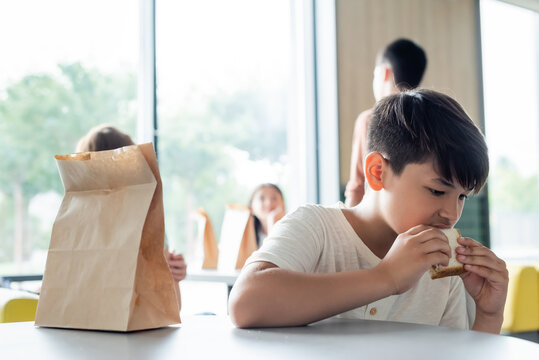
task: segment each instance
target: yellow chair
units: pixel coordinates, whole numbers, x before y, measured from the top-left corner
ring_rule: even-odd
[[[512,265],[508,265],[509,277],[508,295],[504,312],[504,321],[502,326],[502,330],[508,332],[522,332],[539,330],[539,267],[528,265]]]
[[[0,323],[28,321],[34,321],[39,297],[38,295],[6,288],[0,288]]]

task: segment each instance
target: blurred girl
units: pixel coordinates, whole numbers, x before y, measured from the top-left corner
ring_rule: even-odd
[[[269,183],[265,183],[258,186],[253,192],[249,203],[254,219],[257,244],[260,247],[275,223],[281,219],[285,214],[285,207],[284,198],[282,192],[277,185]]]

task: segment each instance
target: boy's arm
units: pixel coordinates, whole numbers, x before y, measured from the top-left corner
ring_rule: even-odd
[[[324,274],[309,274],[282,269],[269,262],[254,262],[245,267],[235,284],[229,299],[229,311],[233,322],[239,327],[299,326],[304,325],[350,310],[391,295],[394,289],[391,281],[376,268],[365,270]]]
[[[364,305],[394,294],[401,294],[409,290],[433,264],[448,264],[450,250],[447,240],[442,240],[443,235],[440,230],[420,225],[398,236],[393,245],[382,261],[375,268],[343,272],[322,274],[296,272],[280,268],[270,262],[258,261],[245,266],[229,297],[229,311],[233,322],[239,327],[295,326],[308,324]]]
[[[472,329],[480,331],[499,334],[500,332],[503,320],[503,312],[507,294],[508,282],[508,273],[505,262],[497,257],[491,250],[470,238],[459,238],[458,241],[461,246],[456,248],[457,258],[463,264],[467,272],[461,275],[466,289],[476,303],[476,316]]]

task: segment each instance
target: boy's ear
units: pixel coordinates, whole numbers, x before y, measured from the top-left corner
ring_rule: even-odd
[[[365,162],[365,177],[369,185],[373,190],[378,191],[382,190],[384,187],[382,179],[384,168],[387,164],[386,159],[378,152],[372,152],[367,155]]]

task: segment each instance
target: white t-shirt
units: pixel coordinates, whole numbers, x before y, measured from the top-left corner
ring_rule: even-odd
[[[281,268],[306,273],[331,273],[373,268],[381,261],[361,240],[348,222],[341,210],[343,205],[340,203],[332,207],[326,207],[318,205],[306,205],[287,215],[277,223],[259,250],[253,253],[246,263],[261,261],[270,262]],[[433,280],[427,271],[412,289],[403,294],[390,296],[338,315],[340,317],[417,323],[469,329],[471,321],[474,317],[474,309],[467,315],[466,294],[461,278],[456,276]]]

